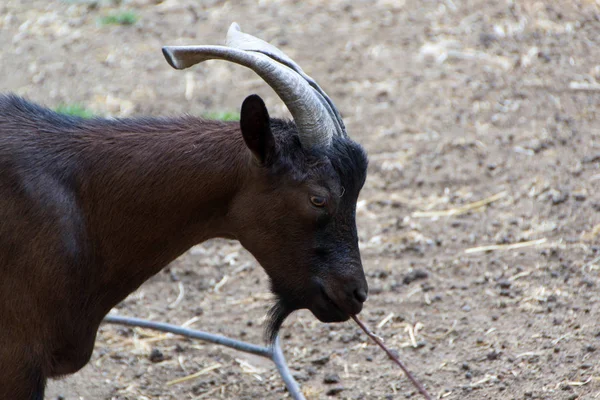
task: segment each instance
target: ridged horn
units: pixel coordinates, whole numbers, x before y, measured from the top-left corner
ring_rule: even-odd
[[[231,25],[228,31],[226,45],[241,50],[258,52],[262,53],[294,70],[307,81],[312,88],[320,95],[319,100],[327,109],[336,124],[336,133],[342,136],[347,136],[345,126],[338,110],[331,99],[312,77],[306,74],[298,64],[278,48],[261,39],[246,33],[242,32],[240,26],[234,22]]]
[[[184,69],[207,60],[220,59],[236,63],[251,69],[261,77],[277,94],[282,100],[292,115],[299,130],[299,137],[303,147],[309,148],[326,146],[330,146],[333,135],[345,135],[345,131],[339,114],[329,99],[313,80],[305,74],[295,62],[277,48],[259,39],[241,32],[238,25],[234,23],[230,28],[228,34],[228,44],[232,47],[224,46],[169,46],[163,47],[163,53],[169,64],[176,69]],[[252,47],[257,50],[245,50]]]

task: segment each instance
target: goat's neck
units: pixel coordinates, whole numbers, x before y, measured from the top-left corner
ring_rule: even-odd
[[[114,124],[120,131],[99,132],[91,136],[92,140],[83,149],[89,167],[82,175],[79,195],[86,226],[95,228],[87,233],[90,243],[98,244],[98,248],[89,249],[94,264],[101,263],[103,269],[97,277],[109,287],[116,287],[118,292],[109,296],[123,297],[193,245],[214,237],[233,237],[227,219],[228,206],[245,179],[249,157],[237,124],[216,123],[189,119],[187,125],[178,120],[167,122],[141,125]]]

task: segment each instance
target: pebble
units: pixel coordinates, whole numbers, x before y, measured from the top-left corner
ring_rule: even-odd
[[[487,359],[491,361],[496,360],[500,358],[501,352],[495,351],[497,350],[493,350],[487,354],[486,357]]]
[[[312,364],[315,365],[319,365],[321,366],[326,364],[329,362],[330,358],[329,356],[324,356],[311,361]]]
[[[581,280],[581,285],[584,285],[590,288],[595,286],[595,281],[588,277],[586,277]]]
[[[591,155],[587,156],[582,159],[582,163],[586,164],[587,163],[592,163],[599,162],[600,160],[600,153],[598,153]]]
[[[569,197],[569,193],[566,191],[557,191],[553,193],[552,192],[551,201],[552,199],[552,204],[555,205],[561,204],[567,201]]]
[[[307,374],[301,371],[297,371],[292,374],[293,378],[300,382],[305,382],[309,380],[309,378]]]
[[[461,308],[462,310],[462,311],[466,312],[470,312],[471,310],[471,306],[469,305],[465,305]]]
[[[511,287],[512,283],[507,279],[500,279],[499,281],[498,279],[497,285],[502,289],[508,289]]]
[[[153,348],[150,353],[149,356],[149,360],[154,363],[162,362],[165,359],[163,353],[157,348]]]
[[[324,376],[323,382],[326,384],[333,384],[338,383],[340,382],[340,378],[338,374],[334,373],[329,373]]]
[[[585,201],[587,198],[587,197],[586,193],[582,192],[577,192],[573,193],[573,196],[576,201],[581,202]]]
[[[342,391],[346,389],[343,387],[333,387],[335,388],[330,388],[326,393],[327,396],[334,396],[342,392]]]
[[[584,350],[587,352],[594,352],[596,351],[596,347],[594,345],[590,344],[589,344],[585,346]]]
[[[427,271],[419,269],[415,269],[406,274],[403,279],[403,283],[407,285],[415,281],[424,279],[428,278],[428,274]]]

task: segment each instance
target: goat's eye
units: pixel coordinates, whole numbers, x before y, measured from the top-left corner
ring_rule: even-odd
[[[310,199],[311,203],[316,207],[322,208],[323,207],[326,205],[326,198],[321,196],[311,196]]]

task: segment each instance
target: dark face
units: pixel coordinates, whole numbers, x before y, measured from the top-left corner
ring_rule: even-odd
[[[368,289],[359,253],[355,219],[356,202],[366,176],[367,159],[363,149],[349,139],[335,138],[330,148],[305,150],[301,147],[294,124],[269,119],[261,99],[250,97],[244,102],[241,123],[244,139],[255,157],[249,166],[252,177],[232,207],[236,220],[242,221],[243,226],[238,229],[240,242],[254,255],[269,275],[277,302],[271,311],[268,333],[270,340],[274,338],[284,319],[294,310],[307,308],[322,322],[344,321],[361,311]]]

